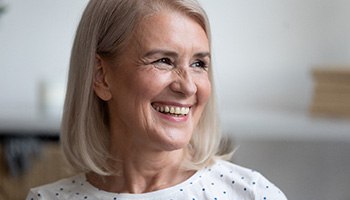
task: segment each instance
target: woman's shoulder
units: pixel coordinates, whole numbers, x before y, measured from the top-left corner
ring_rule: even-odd
[[[227,176],[236,177],[240,177],[240,180],[252,180],[260,178],[264,178],[259,172],[252,169],[247,168],[236,164],[232,162],[224,160],[216,160],[214,164],[209,168],[209,171],[212,170],[217,173],[221,173],[220,174],[221,177],[226,175]]]
[[[270,199],[283,200],[287,199],[281,190],[266,178],[260,173],[254,170],[243,167],[228,161],[221,160],[217,160],[214,164],[206,168],[208,178],[219,183],[223,184],[221,187],[230,188],[232,192],[237,194],[237,197],[244,197],[240,195],[243,195],[247,196],[251,199]]]
[[[74,176],[62,179],[55,182],[40,186],[31,189],[28,194],[26,200],[49,199],[60,199],[64,197],[63,199],[65,199],[72,195],[72,190],[76,193],[84,188],[85,176],[84,174],[79,174]]]

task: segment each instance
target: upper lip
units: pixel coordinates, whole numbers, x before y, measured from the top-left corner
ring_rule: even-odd
[[[159,102],[153,102],[152,105],[157,106],[166,106],[181,107],[189,107],[189,108],[193,106],[193,104],[184,103],[172,102],[161,102],[157,101]]]

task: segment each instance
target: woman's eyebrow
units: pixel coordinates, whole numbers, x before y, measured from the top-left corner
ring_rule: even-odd
[[[175,52],[170,50],[162,49],[152,49],[144,54],[144,57],[149,57],[158,54],[162,55],[176,58],[180,56]],[[193,57],[198,58],[202,58],[207,57],[211,58],[211,56],[210,52],[197,52],[199,53],[195,53]]]
[[[166,56],[173,57],[177,58],[178,56],[178,54],[176,52],[164,49],[153,49],[149,51],[144,54],[144,57],[150,57],[150,56],[158,54]]]
[[[203,58],[207,57],[211,58],[211,56],[210,52],[200,52],[198,53],[197,53],[193,56],[196,58]]]

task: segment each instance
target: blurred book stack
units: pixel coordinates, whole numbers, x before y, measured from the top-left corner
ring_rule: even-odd
[[[350,117],[350,66],[345,67],[328,67],[316,68],[313,70],[314,90],[313,98],[310,110],[313,115],[323,115],[337,117]]]

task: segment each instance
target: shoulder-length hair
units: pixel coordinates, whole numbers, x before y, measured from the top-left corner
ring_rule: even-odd
[[[102,175],[106,175],[116,173],[112,166],[109,166],[108,161],[111,157],[109,150],[109,132],[108,111],[105,102],[98,98],[93,89],[93,77],[96,55],[102,55],[105,57],[116,58],[127,45],[127,41],[132,36],[135,29],[140,21],[147,16],[163,9],[169,9],[173,11],[181,13],[195,20],[205,31],[210,42],[211,40],[209,22],[205,12],[196,0],[91,0],[88,4],[84,12],[77,30],[75,40],[72,49],[66,96],[61,129],[61,140],[66,157],[70,164],[76,169],[80,171],[92,171]],[[212,67],[209,67],[209,74],[212,87],[212,94],[204,110],[200,120],[186,150],[189,155],[183,165],[190,169],[199,169],[212,162],[215,157],[220,155],[219,150],[221,138],[219,130],[215,105],[215,98]]]

